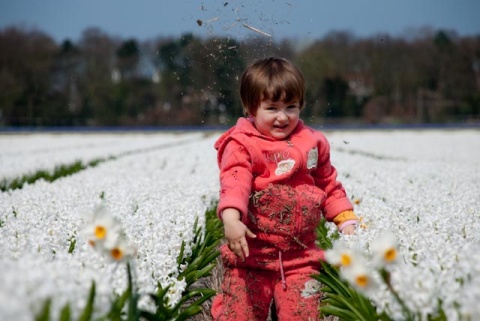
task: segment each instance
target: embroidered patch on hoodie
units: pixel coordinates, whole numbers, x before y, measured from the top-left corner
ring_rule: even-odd
[[[307,169],[317,168],[318,156],[318,147],[315,147],[308,152],[307,161]]]
[[[287,173],[291,171],[295,164],[295,160],[291,159],[286,159],[288,160],[283,160],[278,163],[275,172],[276,175],[281,175]]]

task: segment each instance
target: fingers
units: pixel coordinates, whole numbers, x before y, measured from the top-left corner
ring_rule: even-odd
[[[229,242],[228,246],[231,251],[242,260],[246,260],[244,259],[249,256],[249,249],[248,244],[245,238],[243,238],[239,241],[233,242]]]
[[[243,260],[245,259],[244,252],[243,254],[243,249],[240,243],[230,243],[228,246],[231,251],[238,257]]]
[[[249,249],[247,241],[244,238],[241,243],[242,252],[244,253],[245,257],[248,257],[249,255]]]
[[[241,250],[240,252],[242,255],[242,259],[244,259],[243,256],[243,254],[245,258],[249,256],[249,250],[248,243],[245,237],[243,237],[240,241]],[[246,231],[245,235],[250,238],[256,238],[256,235],[247,228]]]
[[[353,235],[355,231],[355,226],[353,225],[348,225],[350,226],[346,226],[343,230],[342,233],[345,235]]]
[[[246,229],[246,235],[251,238],[256,238],[256,235],[248,229]]]

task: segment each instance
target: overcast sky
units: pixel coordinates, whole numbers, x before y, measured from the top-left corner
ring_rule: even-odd
[[[200,36],[230,36],[238,39],[267,34],[278,40],[283,38],[316,39],[333,30],[352,31],[356,36],[364,37],[386,32],[393,36],[407,35],[416,29],[428,26],[438,29],[454,30],[461,35],[480,35],[480,0],[245,0],[241,1],[233,0],[88,0],[0,0],[0,28],[13,25],[30,29],[34,28],[44,31],[59,42],[68,39],[77,41],[87,27],[98,27],[109,35],[141,40],[152,39],[161,36],[175,36],[190,32]]]

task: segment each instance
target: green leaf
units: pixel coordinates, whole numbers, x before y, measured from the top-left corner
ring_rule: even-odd
[[[355,315],[355,314],[348,310],[339,308],[331,305],[320,306],[320,311],[322,315],[331,315],[339,317],[342,320],[348,321],[351,320],[355,321],[358,320]]]
[[[140,312],[138,309],[138,302],[139,296],[138,294],[134,294],[130,296],[130,298],[128,308],[127,320],[130,321],[137,321],[139,320]]]
[[[160,283],[158,283],[158,287],[157,294],[151,294],[150,296],[154,299],[156,306],[156,315],[159,316],[168,316],[172,314],[170,310],[165,304],[166,304],[166,299],[165,297],[168,292],[168,291],[172,284],[169,285],[164,288],[163,289]]]
[[[183,263],[184,257],[185,243],[182,239],[182,242],[179,254],[177,258],[177,265],[179,266]]]
[[[94,281],[92,281],[92,284],[86,306],[85,307],[79,318],[79,321],[90,321],[92,317],[93,311],[93,307],[95,296],[96,290],[96,286]]]
[[[373,319],[374,320],[375,319],[375,315],[370,316],[366,315],[365,316],[366,311],[359,311],[358,306],[355,301],[352,301],[352,300],[341,295],[331,294],[329,294],[328,297],[338,302],[338,308],[344,308],[350,312],[354,315],[355,315],[355,320],[362,321],[368,321]]]
[[[375,307],[370,300],[360,293],[356,291],[352,290],[353,291],[350,291],[352,298],[354,302],[358,302],[358,305],[361,311],[366,315],[372,315],[370,316],[376,315],[376,309]]]
[[[109,314],[108,313],[109,321],[121,321],[122,311],[125,306],[127,301],[129,298],[131,293],[129,289],[127,289],[121,294],[123,295],[119,296],[112,302]]]
[[[327,297],[322,300],[322,304],[329,305],[337,307],[341,309],[347,309],[348,311],[348,306],[346,305],[340,300],[339,301],[337,297],[329,297],[331,296]]]
[[[49,321],[50,319],[51,300],[51,298],[48,298],[44,303],[40,312],[35,318],[35,321]]]
[[[344,296],[348,296],[348,290],[343,289],[343,287],[336,281],[338,280],[332,279],[333,278],[322,276],[324,277],[313,277],[316,279],[324,285],[324,292],[336,294],[340,294]]]
[[[196,315],[202,311],[201,307],[200,306],[192,305],[184,310],[177,316],[176,321],[182,321],[187,320],[187,319]]]
[[[60,312],[60,315],[59,320],[62,321],[69,321],[71,320],[71,316],[70,305],[67,303],[62,309]]]
[[[338,271],[334,267],[329,264],[325,262],[321,262],[322,268],[319,278],[320,282],[325,283],[323,282],[328,282],[329,286],[338,293],[343,295],[348,296],[351,290],[347,283],[339,276]]]
[[[74,238],[73,237],[70,241],[70,245],[68,251],[69,254],[73,253],[74,250],[76,245],[76,239]]]
[[[200,299],[192,303],[192,305],[199,304],[200,304],[207,300],[211,297],[215,295],[216,293],[215,291],[210,289],[205,288],[203,289],[199,289],[191,290],[184,292],[181,299],[176,305],[173,309],[174,310],[180,310],[181,307],[184,303],[193,298],[198,296],[202,297]]]
[[[142,320],[144,319],[148,321],[162,321],[167,320],[166,318],[158,316],[147,311],[141,311],[140,316],[142,319]]]

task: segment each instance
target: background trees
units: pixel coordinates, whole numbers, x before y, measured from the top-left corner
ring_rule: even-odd
[[[77,43],[67,39],[61,43],[55,43],[51,37],[37,30],[27,30],[10,27],[0,31],[0,126],[128,125],[132,126],[230,124],[243,113],[238,94],[239,80],[245,67],[255,59],[272,55],[282,56],[292,60],[301,68],[307,81],[307,108],[302,113],[308,123],[408,123],[478,121],[480,100],[480,37],[460,37],[455,32],[442,30],[417,30],[407,37],[397,38],[380,34],[367,38],[357,38],[350,32],[336,31],[299,48],[293,40],[286,39],[276,42],[266,37],[254,37],[241,42],[231,38],[199,38],[190,33],[177,38],[161,38],[140,42],[135,39],[120,39],[112,37],[96,28],[87,29]]]

